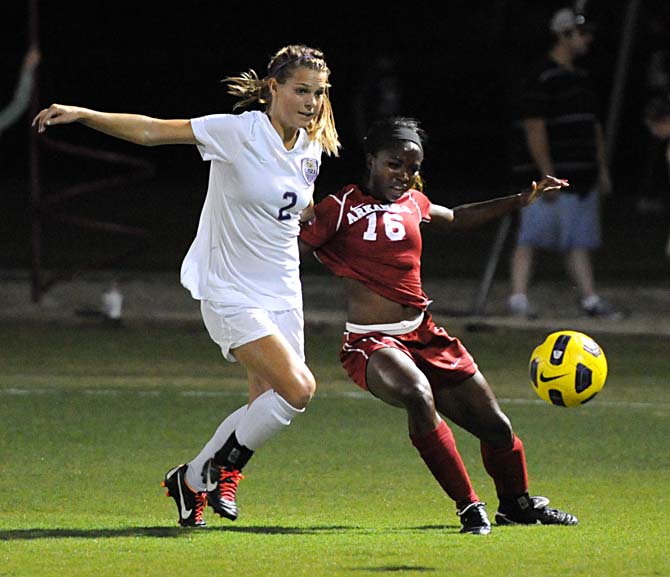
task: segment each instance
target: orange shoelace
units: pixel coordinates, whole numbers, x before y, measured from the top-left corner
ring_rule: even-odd
[[[196,493],[195,498],[195,519],[196,523],[202,522],[203,518],[203,512],[207,505],[207,492],[203,493]]]
[[[223,468],[222,468],[220,473],[219,484],[222,499],[235,502],[236,493],[240,480],[244,479],[244,477],[239,470],[235,470],[229,471]]]

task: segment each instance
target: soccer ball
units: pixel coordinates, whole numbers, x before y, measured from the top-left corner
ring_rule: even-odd
[[[550,334],[532,353],[529,368],[531,382],[534,390],[541,399],[554,405],[569,407],[579,406],[593,399],[602,389],[605,383],[608,370],[606,356],[594,339],[580,332],[564,330]]]

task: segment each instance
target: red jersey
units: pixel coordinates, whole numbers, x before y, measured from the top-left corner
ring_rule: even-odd
[[[316,257],[338,276],[351,278],[361,282],[374,292],[392,301],[425,310],[430,301],[422,289],[420,263],[422,248],[420,223],[430,221],[431,202],[422,192],[411,189],[395,202],[384,202],[364,193],[356,185],[349,185],[336,194],[325,198],[315,206],[315,216],[312,223],[302,228],[299,238],[314,248]]]

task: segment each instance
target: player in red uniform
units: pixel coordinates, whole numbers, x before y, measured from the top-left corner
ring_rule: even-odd
[[[367,174],[361,186],[351,185],[317,203],[311,219],[303,227],[300,237],[302,254],[311,252],[333,272],[345,279],[347,291],[347,320],[340,357],[347,372],[357,384],[390,405],[403,408],[407,411],[410,440],[438,482],[456,505],[464,533],[487,534],[491,529],[484,503],[478,499],[455,443],[453,434],[441,414],[480,439],[484,465],[495,484],[500,506],[495,517],[497,524],[577,524],[577,519],[571,514],[548,507],[548,498],[529,496],[524,448],[475,362],[462,343],[434,323],[427,309],[430,301],[422,288],[420,267],[422,223],[449,229],[468,229],[531,203],[545,191],[558,190],[568,183],[549,176],[519,194],[449,209],[432,203],[419,189],[425,134],[414,119],[394,118],[374,124],[365,140]]]

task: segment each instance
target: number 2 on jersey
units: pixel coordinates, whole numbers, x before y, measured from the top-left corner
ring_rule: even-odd
[[[388,239],[394,241],[401,240],[405,237],[406,231],[403,223],[403,219],[400,214],[384,212],[383,217],[385,233]],[[372,213],[367,216],[368,222],[368,226],[363,236],[363,240],[374,241],[377,239],[377,234],[376,230],[377,224],[377,213]]]
[[[297,194],[293,192],[285,192],[283,196],[284,199],[290,199],[290,203],[279,209],[278,220],[282,221],[291,219],[291,214],[286,212],[295,206],[297,202]]]

